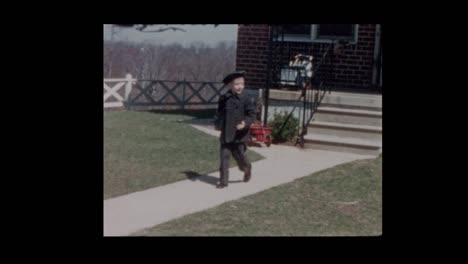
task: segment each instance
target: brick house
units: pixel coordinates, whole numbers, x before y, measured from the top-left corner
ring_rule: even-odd
[[[374,24],[291,24],[282,26],[282,38],[276,42],[281,44],[280,58],[275,62],[281,67],[286,67],[293,56],[300,53],[314,56],[314,64],[319,61],[327,45],[333,41],[345,39],[346,43],[333,48],[332,65],[326,69],[331,73],[326,77],[329,85],[335,89],[356,91],[361,90],[372,92],[381,91],[382,83],[382,46],[381,38],[382,26]],[[261,89],[265,87],[267,70],[270,39],[271,30],[272,26],[263,24],[251,24],[249,25],[239,25],[238,31],[236,65],[236,70],[246,70],[246,86],[253,89]],[[323,75],[319,68],[318,75]]]

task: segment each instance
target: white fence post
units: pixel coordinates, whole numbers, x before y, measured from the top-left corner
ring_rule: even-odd
[[[128,101],[128,97],[131,91],[132,87],[132,75],[130,74],[126,74],[126,83],[127,81],[125,88],[125,95],[124,100],[127,101]]]
[[[104,108],[116,107],[120,107],[124,106],[124,102],[128,100],[130,92],[131,92],[133,83],[137,81],[132,78],[131,74],[127,74],[125,78],[116,78],[104,79]],[[120,96],[119,92],[125,85],[124,96]],[[117,99],[117,101],[109,102],[107,101],[111,98]],[[114,85],[109,84],[113,83]]]

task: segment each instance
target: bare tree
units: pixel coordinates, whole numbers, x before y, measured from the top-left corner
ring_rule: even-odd
[[[194,43],[188,47],[184,47],[179,44],[165,45],[156,45],[147,43],[141,44],[122,42],[112,42],[106,41],[104,44],[104,77],[108,78],[125,76],[126,73],[130,73],[139,79],[180,80],[184,79],[195,81],[220,81],[225,74],[235,69],[235,43],[221,43],[214,47],[210,47],[203,43]]]

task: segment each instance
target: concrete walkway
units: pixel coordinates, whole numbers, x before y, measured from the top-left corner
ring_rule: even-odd
[[[373,158],[375,156],[366,156],[348,153],[334,152],[320,150],[302,149],[289,146],[272,145],[268,148],[264,145],[261,147],[251,147],[250,149],[263,155],[266,159],[252,163],[252,180],[247,183],[242,182],[243,173],[236,168],[230,168],[230,183],[228,188],[216,190],[215,185],[220,176],[218,171],[189,180],[185,180],[162,186],[110,199],[104,201],[104,236],[126,236],[139,230],[163,223],[185,215],[208,209],[229,201],[238,199],[294,180],[318,171],[323,170],[344,163],[359,159]],[[203,121],[191,126],[218,137],[219,132],[213,130]]]

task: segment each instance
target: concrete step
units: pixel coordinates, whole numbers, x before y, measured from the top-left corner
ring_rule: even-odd
[[[314,116],[313,120],[317,121],[348,124],[353,124],[371,126],[382,126],[382,111],[359,110],[353,109],[349,109],[333,107],[326,107],[320,106]]]
[[[346,152],[364,155],[378,155],[382,150],[382,142],[365,140],[364,139],[350,138],[330,135],[312,134],[310,133],[304,136],[305,142],[304,147],[306,148],[326,150],[333,151]]]
[[[321,106],[326,107],[340,108],[344,109],[361,110],[380,111],[383,109],[380,107],[372,107],[360,105],[348,105],[331,103],[323,102],[322,100]]]
[[[347,137],[358,138],[376,141],[382,141],[382,126],[370,126],[364,125],[346,124],[329,122],[313,121],[308,125],[308,133],[315,134],[327,135],[331,135],[343,137]]]
[[[382,95],[368,94],[353,93],[337,92],[332,92],[330,93],[326,93],[321,103],[322,106],[329,107],[344,108],[353,109],[374,110],[381,111],[382,107]]]
[[[372,98],[381,99],[382,97],[382,95],[377,93],[361,93],[351,92],[335,91],[331,90],[333,91],[330,93],[327,92],[327,95],[339,96],[344,97],[349,97],[347,96],[366,98]]]

